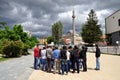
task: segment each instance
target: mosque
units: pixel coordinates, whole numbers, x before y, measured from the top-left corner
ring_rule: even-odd
[[[75,13],[73,9],[72,15],[73,13],[72,18],[72,31],[68,31],[65,35],[62,36],[62,39],[65,44],[69,44],[76,45],[84,44],[84,43],[81,36],[79,36],[79,35],[75,30]]]

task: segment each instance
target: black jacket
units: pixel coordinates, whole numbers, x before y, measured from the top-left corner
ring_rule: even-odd
[[[101,53],[99,48],[96,48],[96,52],[95,57],[98,57],[96,58],[100,57],[100,55]]]
[[[73,52],[73,57],[74,59],[78,59],[79,57],[80,50],[78,49],[74,49]]]
[[[81,60],[82,59],[86,58],[86,51],[85,50],[81,50],[80,55]]]
[[[66,54],[67,50],[64,50],[64,49],[60,51],[60,59],[67,59],[67,55]]]

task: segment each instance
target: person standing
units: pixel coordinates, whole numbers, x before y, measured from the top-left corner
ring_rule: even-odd
[[[82,46],[82,49],[80,53],[80,59],[84,60],[82,62],[83,67],[83,71],[86,72],[87,70],[87,56],[86,58],[87,54],[86,56],[87,48],[88,47]]]
[[[40,48],[39,50],[39,46],[38,43],[34,49],[34,69],[38,69],[39,62],[39,58],[40,56],[39,52]]]
[[[68,73],[68,62],[70,54],[67,50],[67,47],[65,46],[63,46],[63,48],[60,52],[61,65],[62,71],[62,76],[64,73],[65,70],[67,75]]]
[[[53,54],[54,64],[54,75],[56,72],[57,69],[59,74],[60,74],[60,51],[56,45],[54,52],[53,50]]]
[[[42,70],[46,70],[46,61],[47,63],[46,58],[46,47],[43,47],[42,51],[41,49],[41,53],[42,65]]]
[[[80,51],[78,47],[76,46],[74,46],[73,53],[73,58],[74,56],[73,61],[73,73],[75,73],[75,69],[77,66],[77,72],[78,74],[80,70],[79,69],[79,57]],[[76,64],[76,65],[75,66],[75,64]]]
[[[51,66],[52,58],[52,52],[53,54],[52,47],[50,46],[48,46],[47,50],[46,48],[46,52],[47,64],[47,72],[51,72],[51,68],[52,64]]]
[[[99,48],[97,44],[95,45],[96,49],[95,55],[96,59],[96,66],[95,70],[100,70],[100,55],[101,53]]]
[[[69,58],[70,56],[70,59],[68,65],[69,66],[68,69],[70,72],[70,69],[73,69],[73,49],[71,45],[70,47],[69,45],[68,50],[70,54]]]
[[[41,56],[41,47],[39,47],[39,56],[40,54],[39,61],[39,65],[38,63],[39,67],[40,69],[42,64],[40,63],[42,63]]]

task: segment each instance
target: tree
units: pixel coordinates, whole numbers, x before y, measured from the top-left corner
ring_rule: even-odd
[[[62,36],[62,32],[63,26],[61,22],[59,21],[55,23],[52,25],[52,34],[53,40],[55,44],[59,44],[60,40]]]
[[[0,22],[0,28],[2,28],[8,24],[5,22]]]
[[[81,34],[84,41],[84,42],[92,44],[90,43],[94,43],[102,40],[101,38],[102,34],[102,32],[100,28],[101,27],[99,23],[98,25],[98,22],[97,17],[94,10],[92,8],[90,12],[88,15],[87,22],[86,20],[85,24],[82,25],[82,30]]]
[[[10,27],[6,25],[3,25],[4,29],[0,29],[0,54],[3,54],[8,57],[15,57],[23,55],[29,54],[27,50],[29,49],[27,48],[30,48],[34,47],[37,42],[38,44],[38,39],[37,41],[36,37],[32,36],[31,38],[27,36],[29,35],[27,33],[23,31],[23,29],[22,25],[14,25],[12,29],[8,28]]]
[[[53,43],[53,38],[54,37],[51,36],[47,37],[47,42],[49,45],[52,41]]]

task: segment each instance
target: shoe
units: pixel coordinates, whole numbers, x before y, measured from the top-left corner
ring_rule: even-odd
[[[95,70],[99,70],[101,69],[95,68]]]
[[[39,70],[39,68],[34,69],[37,70]]]
[[[61,72],[58,73],[61,74]]]
[[[87,72],[87,70],[83,70],[83,72]]]
[[[75,73],[75,71],[72,71],[72,73]]]

